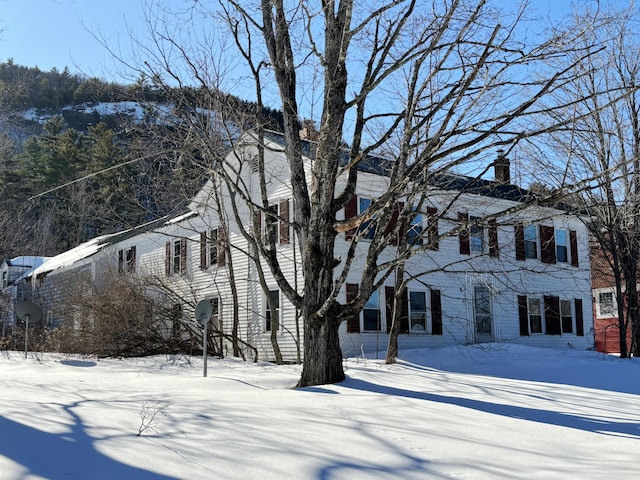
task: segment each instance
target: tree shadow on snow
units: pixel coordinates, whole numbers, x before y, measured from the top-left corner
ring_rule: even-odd
[[[412,368],[431,371],[435,369],[444,372],[489,376],[494,377],[572,386],[640,395],[640,383],[630,380],[637,377],[640,370],[639,358],[621,359],[616,356],[577,350],[532,349],[533,354],[526,349],[520,351],[513,345],[491,343],[466,346],[461,346],[453,359],[435,356],[413,357],[402,358],[399,362]],[[504,353],[503,361],[497,361],[492,355]],[[549,350],[549,356],[545,357],[544,350]]]
[[[620,422],[564,413],[541,409],[510,405],[499,404],[478,400],[441,395],[380,385],[356,379],[349,379],[340,385],[351,389],[428,401],[458,406],[497,415],[557,426],[561,426],[606,435],[630,437],[640,439],[640,424],[632,422]]]
[[[85,367],[93,367],[97,365],[98,364],[94,361],[82,360],[71,359],[69,360],[61,360],[60,362],[62,365],[87,368]]]
[[[27,472],[19,478],[31,475],[54,480],[61,479],[79,479],[106,480],[121,479],[134,480],[138,479],[151,480],[175,480],[174,477],[159,474],[140,468],[124,464],[97,451],[94,445],[94,439],[85,432],[85,428],[76,415],[72,414],[75,421],[70,432],[60,433],[49,433],[0,416],[0,455],[5,457],[22,466]],[[66,407],[67,413],[72,407]]]

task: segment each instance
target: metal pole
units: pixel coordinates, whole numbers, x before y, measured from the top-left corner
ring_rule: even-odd
[[[207,377],[207,357],[208,329],[208,322],[209,318],[206,314],[204,320],[203,344],[203,377]]]
[[[28,348],[28,333],[29,321],[30,315],[26,314],[28,315],[25,315],[25,359],[27,358]]]
[[[223,345],[224,340],[223,335],[223,322],[219,314],[218,318],[219,336],[219,345],[220,351],[219,356],[221,359],[224,358],[224,354],[223,350],[224,344]]]

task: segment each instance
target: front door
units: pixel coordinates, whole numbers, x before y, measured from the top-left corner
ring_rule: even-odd
[[[476,343],[492,342],[494,340],[492,328],[491,301],[491,293],[489,287],[482,285],[476,285],[474,288],[474,311],[475,333],[475,339]]]

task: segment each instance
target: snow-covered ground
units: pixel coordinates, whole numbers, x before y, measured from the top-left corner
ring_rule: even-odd
[[[635,478],[640,448],[640,360],[622,360],[593,352],[561,351],[494,344],[402,352],[401,362],[390,367],[377,360],[359,358],[344,361],[348,379],[341,384],[293,390],[301,367],[246,363],[233,359],[209,359],[207,379],[202,376],[202,358],[156,356],[138,359],[97,359],[52,355],[0,352],[0,480],[64,479],[103,480],[172,479],[357,479],[502,478],[579,479]]]

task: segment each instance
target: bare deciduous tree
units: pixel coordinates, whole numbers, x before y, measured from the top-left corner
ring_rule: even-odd
[[[573,129],[554,132],[549,144],[560,155],[570,158],[569,168],[559,168],[561,181],[573,181],[586,178],[594,179],[580,198],[581,207],[588,213],[590,221],[588,225],[597,245],[596,255],[604,261],[596,264],[606,266],[604,273],[612,278],[617,300],[620,353],[622,358],[640,353],[640,314],[638,310],[638,268],[640,264],[640,60],[637,54],[640,43],[637,37],[638,11],[635,5],[618,10],[604,10],[583,14],[577,13],[572,20],[574,25],[589,25],[581,44],[590,48],[595,44],[604,44],[607,48],[584,60],[580,67],[581,71],[558,92],[563,98],[579,100],[564,112],[553,112],[564,118],[572,118]],[[632,345],[627,345],[627,330],[632,328]],[[585,21],[589,17],[598,21]]]
[[[532,43],[521,39],[526,4],[509,13],[486,0],[427,1],[408,0],[296,2],[269,0],[246,2],[220,0],[209,12],[199,1],[188,13],[188,19],[222,19],[233,45],[212,42],[213,34],[198,43],[197,38],[172,35],[167,23],[152,22],[156,50],[146,65],[151,76],[169,84],[196,84],[213,99],[224,78],[234,74],[252,83],[258,110],[271,101],[282,110],[282,125],[288,169],[285,182],[291,185],[293,199],[291,217],[303,281],[299,286],[283,273],[273,240],[248,226],[241,231],[256,253],[251,255],[259,272],[265,266],[289,301],[300,311],[304,326],[304,363],[299,386],[338,382],[344,379],[338,329],[341,322],[359,313],[373,292],[411,255],[429,253],[424,245],[407,248],[390,261],[382,255],[390,240],[415,213],[415,206],[428,198],[432,176],[448,172],[481,174],[477,169],[497,147],[510,151],[518,142],[567,125],[569,120],[555,119],[547,124],[532,121],[544,112],[562,112],[577,99],[555,98],[551,94],[581,73],[575,68],[597,49],[575,42],[581,31],[564,31]],[[219,155],[210,156],[209,167],[229,191],[237,224],[247,223],[239,212],[249,211],[253,219],[271,214],[267,192],[270,173],[262,154],[255,165],[260,197],[251,196],[232,165],[225,165]],[[384,170],[388,186],[360,216],[344,220],[341,212],[357,190],[359,173],[371,154],[392,156]],[[356,234],[344,259],[336,256],[336,240],[339,234],[364,225],[372,226],[366,242]],[[301,119],[313,116],[317,124],[312,164],[305,162],[305,140],[301,138]],[[208,133],[201,123],[190,121],[186,145],[196,145],[206,158]],[[232,146],[243,126],[253,128],[262,143],[261,122],[240,122],[222,113]],[[349,275],[359,275],[358,294],[344,304],[338,297]],[[553,68],[548,61],[572,53],[574,59],[562,68]],[[353,270],[356,256],[365,260],[362,270]],[[242,60],[243,70],[233,63]]]

